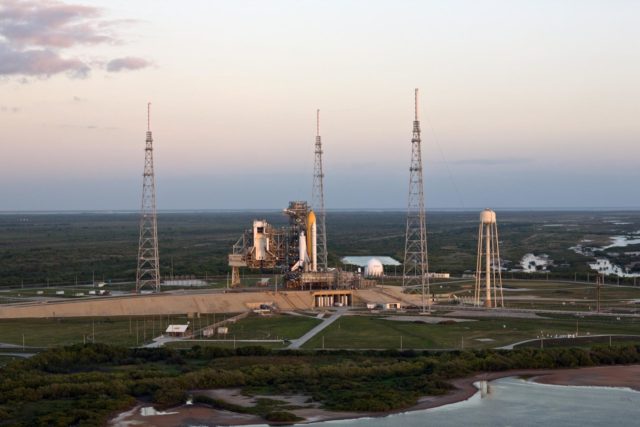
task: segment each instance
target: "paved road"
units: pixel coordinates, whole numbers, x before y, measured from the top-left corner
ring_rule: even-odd
[[[297,339],[292,341],[288,348],[291,349],[298,349],[308,341],[316,335],[334,322],[344,314],[346,313],[347,309],[346,307],[342,307],[337,310],[334,314],[329,317],[325,319],[318,325],[305,334],[301,337]]]
[[[0,342],[0,348],[22,348],[22,345],[13,344]]]
[[[142,346],[144,348],[155,348],[164,346],[165,343],[182,341],[183,339],[178,337],[174,337],[162,335],[155,338],[154,338],[152,342]]]
[[[638,338],[640,336],[636,335],[616,334],[598,334],[594,335],[581,335],[573,338],[565,337],[560,338],[548,337],[543,338],[542,341],[549,340],[551,341],[560,339],[569,340],[574,340],[578,341],[582,339],[585,339],[601,337],[634,337]],[[535,338],[514,343],[500,347],[496,347],[496,349],[501,350],[512,350],[516,347],[522,344],[534,342],[539,342],[542,340],[539,338]]]
[[[29,358],[35,355],[37,353],[0,353],[0,356],[7,356],[25,358]]]

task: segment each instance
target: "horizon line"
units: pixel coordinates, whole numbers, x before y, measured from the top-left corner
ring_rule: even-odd
[[[577,212],[581,211],[586,212],[611,212],[640,211],[640,206],[618,206],[598,207],[594,206],[578,207],[566,207],[490,207],[491,209],[515,212]],[[139,213],[140,209],[25,209],[23,210],[0,210],[0,215],[31,214],[132,214]],[[197,208],[191,208],[187,209],[158,209],[157,213],[226,213],[249,212],[280,212],[285,208],[205,208],[201,209]],[[327,212],[406,212],[407,208],[333,208],[324,210]],[[462,208],[448,207],[438,207],[436,208],[426,208],[426,212],[472,212],[481,211],[488,207],[466,207]]]

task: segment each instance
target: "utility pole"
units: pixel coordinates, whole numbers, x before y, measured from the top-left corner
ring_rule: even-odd
[[[156,292],[160,292],[160,280],[157,223],[155,179],[153,160],[153,142],[152,133],[150,129],[150,103],[148,103],[148,129],[146,133],[145,159],[143,177],[143,184],[140,225],[136,281],[136,292],[140,293],[143,288],[150,287]]]
[[[426,310],[425,303],[430,310],[431,305],[430,298],[425,302],[425,293],[430,296],[428,270],[427,243],[423,177],[423,169],[421,149],[420,124],[418,114],[418,89],[414,91],[414,108],[413,135],[411,141],[412,150],[411,155],[407,215],[402,286],[405,291],[412,286],[420,286],[422,295],[421,300],[423,314]]]
[[[601,307],[601,291],[602,281],[603,279],[599,273],[596,277],[596,309],[597,313],[600,313]]]

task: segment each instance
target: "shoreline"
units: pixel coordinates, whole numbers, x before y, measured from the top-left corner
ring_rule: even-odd
[[[540,374],[532,378],[533,381],[542,384],[573,386],[586,386],[628,388],[640,392],[640,365],[611,365],[609,366],[598,366],[573,369],[552,370],[547,374]]]
[[[526,376],[536,383],[570,386],[587,386],[627,388],[640,392],[640,365],[609,365],[605,366],[559,369],[525,369],[479,373],[469,376],[448,381],[454,388],[447,394],[439,396],[422,396],[416,404],[408,408],[382,412],[341,412],[315,408],[300,409],[291,411],[306,419],[296,424],[312,424],[318,422],[364,418],[379,418],[391,415],[435,408],[450,404],[466,401],[480,391],[473,384],[479,381],[493,381],[501,378]],[[218,410],[198,405],[185,405],[167,410],[171,412],[178,411],[174,414],[142,417],[138,410],[140,403],[134,409],[124,412],[110,420],[109,425],[119,427],[152,425],[160,427],[182,425],[197,422],[207,425],[226,425],[230,426],[251,425],[268,425],[267,421],[255,416]]]

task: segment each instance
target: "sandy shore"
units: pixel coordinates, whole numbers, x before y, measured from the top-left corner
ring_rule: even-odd
[[[627,387],[640,391],[640,365],[631,365],[627,366],[602,366],[568,370],[557,370],[551,371],[547,374],[538,376],[532,379],[537,382],[547,384],[563,385],[582,386],[594,386]]]
[[[616,365],[573,369],[547,370],[535,369],[482,373],[449,381],[455,388],[449,393],[442,396],[426,396],[420,399],[417,404],[410,408],[388,412],[342,412],[325,410],[316,406],[290,411],[306,419],[307,423],[323,421],[367,417],[382,417],[391,414],[433,408],[466,400],[479,391],[473,384],[479,381],[490,381],[501,378],[516,376],[530,376],[534,381],[547,384],[589,386],[628,387],[640,391],[640,365]],[[113,419],[109,425],[121,427],[132,426],[156,426],[161,427],[195,425],[201,426],[265,424],[264,420],[256,416],[216,410],[198,405],[188,406],[184,405],[167,411],[176,413],[170,415],[142,416],[138,407]],[[241,395],[239,389],[224,389],[208,391],[212,397],[221,398],[235,404],[246,405],[254,404],[253,399]],[[296,404],[301,404],[307,396],[269,396]]]

